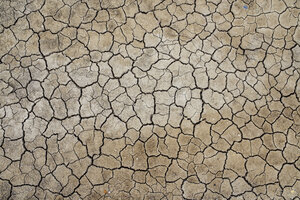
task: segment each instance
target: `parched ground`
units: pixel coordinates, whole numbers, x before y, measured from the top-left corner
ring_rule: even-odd
[[[300,189],[300,0],[295,0],[0,0],[0,200],[27,200],[44,199],[48,200],[147,199],[215,199],[273,199],[299,199]]]

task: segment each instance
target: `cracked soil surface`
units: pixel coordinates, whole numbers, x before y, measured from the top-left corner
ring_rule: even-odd
[[[180,199],[246,199],[299,199],[300,191],[300,0],[294,0],[0,0],[0,200],[33,200],[38,199],[55,200]]]

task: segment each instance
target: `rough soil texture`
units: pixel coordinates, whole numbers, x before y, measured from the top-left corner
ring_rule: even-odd
[[[0,0],[0,200],[23,200],[44,199],[48,200],[147,199],[215,199],[299,199],[300,189],[300,6],[300,0],[94,0]]]

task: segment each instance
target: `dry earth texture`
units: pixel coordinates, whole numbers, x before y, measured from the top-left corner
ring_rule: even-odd
[[[11,200],[65,200],[170,199],[247,199],[299,199],[300,193],[300,21],[300,0],[88,0],[0,0],[0,200]]]

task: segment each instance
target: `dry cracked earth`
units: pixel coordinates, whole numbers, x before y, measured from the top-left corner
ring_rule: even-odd
[[[23,200],[44,199],[48,200],[145,199],[300,199],[300,77],[300,0],[90,0],[1,0],[0,5],[0,200]]]

